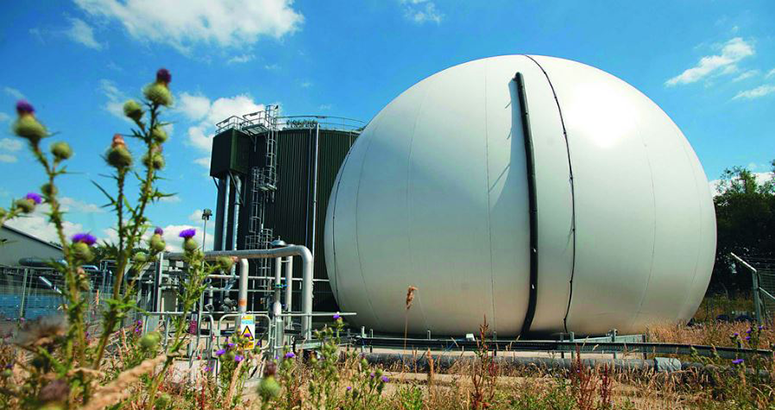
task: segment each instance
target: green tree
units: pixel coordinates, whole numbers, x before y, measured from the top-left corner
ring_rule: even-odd
[[[718,187],[719,194],[714,197],[718,236],[716,260],[710,287],[713,292],[749,292],[751,288],[751,278],[749,272],[736,268],[729,256],[730,251],[740,256],[775,257],[775,230],[775,185],[772,181],[758,182],[754,173],[742,167],[734,167],[723,172]],[[772,165],[775,169],[775,160]]]

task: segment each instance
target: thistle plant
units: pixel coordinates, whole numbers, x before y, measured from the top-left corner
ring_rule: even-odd
[[[37,162],[43,167],[46,177],[39,194],[32,192],[13,202],[8,209],[0,208],[0,226],[10,219],[34,212],[36,207],[45,205],[47,219],[54,227],[64,258],[50,263],[64,278],[62,318],[54,317],[26,326],[15,344],[32,359],[6,364],[16,383],[3,385],[3,396],[32,408],[105,408],[129,397],[128,384],[143,381],[147,388],[144,394],[148,409],[163,407],[163,394],[157,401],[156,393],[168,369],[186,343],[186,316],[178,316],[172,321],[174,332],[165,348],[160,347],[161,335],[157,332],[142,333],[142,324],[134,323],[127,337],[125,328],[121,330],[120,342],[125,349],[112,349],[125,356],[110,363],[118,366],[112,374],[104,374],[108,348],[128,314],[135,309],[135,296],[138,279],[166,248],[162,228],[152,229],[146,214],[149,205],[169,195],[157,190],[158,172],[164,168],[163,144],[169,139],[162,120],[163,110],[174,103],[169,88],[172,75],[165,69],[159,69],[155,80],[144,88],[142,101],[129,100],[124,105],[124,113],[135,125],[130,134],[113,134],[103,158],[113,172],[110,177],[115,183],[115,189],[109,189],[95,183],[116,215],[117,242],[108,256],[116,262],[112,292],[106,297],[99,332],[94,340],[88,336],[86,318],[90,280],[81,266],[93,260],[97,238],[86,232],[67,237],[57,183],[67,172],[66,162],[74,155],[71,147],[64,141],[51,143],[46,153],[42,144],[52,136],[36,116],[34,107],[24,99],[16,104],[17,118],[12,127],[13,133],[26,141]],[[190,312],[203,293],[205,277],[232,261],[220,261],[216,264],[205,263],[203,254],[194,238],[194,229],[182,232],[187,279],[179,299],[185,312]],[[134,140],[143,153],[141,161],[136,161],[128,142]],[[134,194],[127,189],[131,180],[139,182],[139,190]]]

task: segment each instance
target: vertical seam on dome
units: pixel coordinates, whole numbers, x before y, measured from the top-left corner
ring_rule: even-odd
[[[487,196],[487,223],[489,247],[490,282],[491,288],[490,293],[492,314],[492,318],[493,329],[497,332],[498,327],[497,322],[495,296],[494,287],[493,254],[492,227],[491,214],[491,203],[489,161],[488,111],[487,86],[488,69],[489,60],[485,58],[484,65],[484,107],[485,147],[485,160],[486,179],[485,192]]]
[[[563,132],[563,136],[565,141],[568,161],[569,175],[569,181],[571,193],[571,211],[572,215],[571,220],[572,249],[572,262],[570,279],[569,284],[569,292],[568,301],[565,314],[563,320],[563,326],[566,332],[568,332],[567,322],[572,303],[573,289],[573,284],[575,276],[576,256],[576,211],[574,177],[568,135],[560,103],[555,89],[548,74],[540,64],[534,58],[529,55],[524,54],[522,55],[534,62],[543,73],[549,85],[556,103]]]
[[[359,243],[358,224],[359,204],[360,188],[362,180],[362,175],[366,158],[370,149],[375,134],[380,127],[380,123],[377,123],[371,137],[368,141],[368,145],[366,147],[358,176],[358,182],[355,198],[355,245],[358,256],[359,269],[361,278],[364,286],[364,291],[366,295],[368,304],[377,323],[379,325],[380,321],[376,311],[373,307],[372,301],[365,279],[363,272],[362,260]]]
[[[433,84],[433,82],[429,82],[424,88],[423,98],[417,111],[415,119],[412,126],[412,131],[409,143],[409,150],[407,158],[407,168],[406,189],[405,194],[408,219],[407,224],[407,242],[411,266],[417,266],[412,262],[413,256],[411,241],[411,235],[412,219],[410,201],[409,197],[412,166],[411,165],[411,161],[413,153],[413,145],[415,134],[417,124],[419,120],[429,93],[429,89]],[[425,315],[422,301],[421,290],[417,298],[417,302],[425,329],[429,330],[427,319]],[[407,286],[414,286],[412,283]],[[410,314],[407,310],[406,315]]]
[[[651,255],[649,275],[637,308],[630,323],[630,328],[637,323],[637,320],[641,313],[649,288],[653,274],[656,244],[657,234],[657,215],[656,192],[654,182],[654,174],[649,155],[648,147],[640,131],[639,122],[636,122],[636,129],[640,138],[645,151],[645,157],[651,178],[652,198],[653,212],[654,220],[652,242],[652,255]]]
[[[528,334],[535,316],[538,294],[538,271],[539,267],[538,242],[538,213],[537,192],[535,168],[535,156],[525,84],[523,75],[518,70],[512,80],[515,84],[520,113],[520,119],[525,155],[526,174],[528,193],[529,223],[529,263],[530,267],[529,278],[529,296],[528,305],[520,334]],[[514,113],[512,100],[512,129],[514,126]]]

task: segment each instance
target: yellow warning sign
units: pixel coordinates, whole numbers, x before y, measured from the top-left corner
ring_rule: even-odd
[[[243,315],[240,321],[240,333],[241,337],[247,339],[246,348],[252,350],[255,346],[255,324],[253,315]]]
[[[253,340],[254,338],[249,327],[244,327],[242,334],[242,337],[247,339],[249,340]]]

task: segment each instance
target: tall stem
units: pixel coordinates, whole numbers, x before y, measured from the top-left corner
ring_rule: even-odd
[[[113,289],[113,299],[118,300],[121,295],[121,289],[132,251],[140,239],[145,222],[144,213],[148,203],[152,196],[152,190],[154,178],[154,169],[151,160],[146,166],[146,176],[141,187],[138,209],[132,211],[132,220],[126,240],[126,246],[122,247],[124,235],[118,234],[121,239]],[[118,311],[119,307],[112,305],[107,315],[93,365],[94,370],[99,368],[110,334],[115,326],[118,318]],[[150,158],[156,145],[150,135],[151,131],[158,125],[158,104],[152,104],[150,112],[151,120],[148,128],[142,127],[143,137],[146,143],[147,149],[146,155]],[[123,178],[120,182],[121,190],[120,194],[121,200],[118,206],[123,206]],[[120,219],[124,217],[119,213],[119,229],[125,234],[125,228]],[[124,295],[124,303],[128,295]]]

